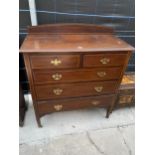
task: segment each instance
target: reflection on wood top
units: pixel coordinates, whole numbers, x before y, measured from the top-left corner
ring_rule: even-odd
[[[26,37],[20,49],[20,52],[72,52],[89,51],[87,52],[96,51],[125,51],[132,51],[135,49],[134,48],[125,42],[120,39],[116,37],[111,33],[102,32],[104,28],[103,26],[101,33],[99,33],[99,29],[97,32],[94,32],[95,26],[93,30],[91,26],[91,28],[88,32],[84,33],[83,28],[83,26],[79,25],[78,26],[78,30],[76,26],[72,31],[74,30],[74,32],[70,33],[66,33],[66,32],[70,31],[67,28],[67,23],[63,28],[65,29],[65,34],[63,30],[63,32],[56,33],[57,30],[58,32],[58,27],[56,27],[57,28],[55,32],[53,32],[54,28],[52,24],[51,29],[52,27],[52,33],[50,30],[51,30],[49,24],[47,30],[48,31],[45,31],[46,27],[42,26],[40,30],[40,26],[32,27],[29,29],[29,33]],[[74,27],[69,25],[71,30],[71,28]],[[84,27],[86,30],[86,23]],[[61,28],[61,25],[58,26]],[[90,27],[90,26],[91,25],[87,26]],[[38,31],[33,31],[36,30]]]

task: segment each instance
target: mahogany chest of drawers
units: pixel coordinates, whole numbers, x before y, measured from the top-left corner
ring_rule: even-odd
[[[134,49],[128,44],[114,36],[114,33],[112,29],[107,27],[87,24],[55,24],[51,25],[32,26],[28,30],[28,34],[23,43],[19,51],[23,53],[27,73],[30,84],[30,87],[32,95],[36,118],[39,127],[41,127],[40,117],[46,114],[59,111],[93,107],[103,107],[107,108],[107,113],[106,118],[112,112],[115,102],[120,84],[131,53]]]

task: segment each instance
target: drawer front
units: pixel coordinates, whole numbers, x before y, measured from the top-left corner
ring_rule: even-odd
[[[130,95],[131,94],[132,95],[133,94],[134,96],[135,92],[135,88],[127,88],[125,89],[119,89],[119,94],[123,94]]]
[[[124,65],[125,61],[127,57],[127,55],[125,54],[94,54],[96,55],[90,54],[92,55],[85,55],[84,58],[84,67],[96,67],[111,66],[120,66]]]
[[[50,68],[54,69],[61,68],[78,68],[80,64],[80,55],[34,55],[30,57],[31,63],[31,65],[33,69]]]
[[[118,100],[118,104],[121,105],[126,105],[131,104],[135,102],[135,96],[133,95],[120,95]]]
[[[108,80],[119,79],[120,77],[121,71],[122,69],[118,67],[112,67],[114,68],[110,68],[94,69],[90,69],[72,70],[61,70],[57,71],[49,70],[35,70],[33,73],[34,80],[35,84],[48,83],[52,83],[69,82],[87,81],[104,80]]]
[[[114,102],[116,96],[114,95],[102,95],[104,96],[87,97],[83,97],[72,99],[55,100],[45,101],[39,102],[38,105],[39,113],[41,116],[48,113],[52,112],[68,110],[79,109],[91,107],[107,107],[113,102]]]
[[[45,85],[41,85],[35,86],[36,93],[37,97],[38,100],[51,99],[63,98],[72,97],[86,96],[95,95],[101,95],[107,93],[116,93],[117,81],[106,81],[104,82],[89,82],[85,83],[67,84],[59,84]]]

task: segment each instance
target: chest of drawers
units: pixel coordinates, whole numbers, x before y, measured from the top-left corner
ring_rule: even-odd
[[[33,26],[28,29],[28,34],[21,47],[20,50],[23,54],[33,100],[36,118],[39,127],[41,127],[40,118],[46,114],[59,111],[93,107],[103,107],[107,108],[107,113],[106,118],[112,112],[117,95],[118,90],[121,81],[131,53],[135,49],[123,41],[115,37],[112,29],[107,27],[84,24],[55,24],[49,25]]]

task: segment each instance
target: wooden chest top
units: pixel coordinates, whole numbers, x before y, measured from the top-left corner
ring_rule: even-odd
[[[130,51],[134,50],[134,48],[125,42],[118,38],[113,35],[113,30],[109,28],[107,29],[106,27],[102,26],[87,25],[87,29],[85,29],[85,25],[79,24],[73,25],[75,24],[63,24],[58,25],[52,24],[55,26],[48,26],[42,25],[44,26],[38,26],[34,29],[30,27],[29,32],[22,45],[20,49],[20,52],[34,52],[32,53],[41,52],[86,52],[90,52],[103,51],[101,52],[108,51]],[[60,29],[60,25],[64,28]],[[74,30],[69,30],[72,28]],[[63,32],[61,31],[60,30],[63,30]]]

